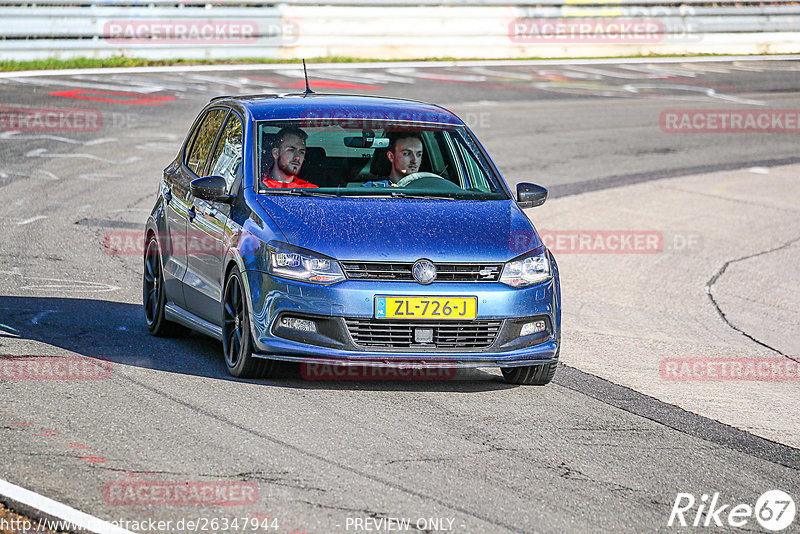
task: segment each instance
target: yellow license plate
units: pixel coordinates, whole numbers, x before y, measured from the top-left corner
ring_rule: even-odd
[[[375,300],[375,318],[425,319],[473,319],[477,317],[477,297],[400,297],[378,296]]]

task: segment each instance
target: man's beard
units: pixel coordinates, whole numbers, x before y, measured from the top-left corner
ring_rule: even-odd
[[[279,160],[278,163],[278,167],[281,171],[290,176],[295,176],[298,174],[301,167],[299,165],[296,171],[292,170],[290,164],[293,162],[291,161],[284,163]]]

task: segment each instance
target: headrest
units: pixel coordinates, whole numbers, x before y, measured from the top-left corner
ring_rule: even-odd
[[[274,162],[272,154],[272,149],[276,134],[265,134],[262,134],[261,148],[262,146],[261,155],[261,174],[268,173],[271,169]]]
[[[326,153],[324,147],[307,147],[305,156],[304,165],[310,162],[312,163],[319,163],[326,158]]]
[[[370,164],[370,174],[375,176],[388,177],[391,170],[391,163],[387,156],[388,148],[381,148],[374,150]]]

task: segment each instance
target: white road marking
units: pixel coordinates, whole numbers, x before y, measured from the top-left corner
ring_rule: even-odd
[[[183,137],[176,134],[165,133],[153,132],[138,133],[134,132],[127,137],[132,138],[144,138],[151,139],[155,137],[159,137],[167,139],[173,141],[179,141]]]
[[[0,334],[3,334],[10,337],[20,338],[21,336],[18,334],[16,329],[7,325],[0,323]],[[13,332],[12,332],[8,330],[13,330]]]
[[[48,217],[43,215],[39,215],[20,221],[19,220],[16,224],[20,226],[29,224],[39,220],[45,219]]]
[[[72,292],[84,292],[88,293],[103,292],[109,292],[121,289],[120,287],[111,285],[94,282],[74,280],[31,277],[33,279],[55,282],[60,282],[62,283],[31,285],[24,285],[19,288],[35,291],[45,291],[56,290]]]
[[[414,80],[404,76],[399,76],[376,72],[371,73],[363,72],[350,72],[343,76],[336,71],[324,70],[314,72],[316,76],[318,72],[324,77],[332,79],[338,79],[343,81],[379,83],[398,83],[413,84]],[[302,75],[302,71],[297,71],[297,74]]]
[[[393,74],[434,81],[472,82],[487,82],[487,77],[482,75],[466,74],[451,74],[440,72],[432,72],[418,71],[413,68],[391,68],[386,71]]]
[[[606,69],[602,69],[583,66],[577,66],[568,68],[567,70],[575,71],[587,74],[595,74],[604,77],[626,79],[637,79],[659,77],[664,77],[658,74],[650,74],[637,69],[638,72],[622,72]]]
[[[52,172],[41,169],[38,171],[45,174],[53,180],[60,180],[60,178]]]
[[[53,500],[34,492],[0,479],[0,493],[12,500],[34,508],[44,513],[72,524],[69,529],[85,530],[99,534],[134,534],[132,532]]]
[[[697,69],[690,71],[681,69],[680,67],[676,70],[670,70],[660,67],[644,64],[646,65],[623,65],[619,67],[622,69],[629,70],[646,74],[650,74],[656,77],[687,77],[692,78],[696,77]]]
[[[263,87],[274,88],[278,85],[276,83],[260,80],[256,80],[245,77],[239,77],[238,79],[241,84],[251,86],[256,86]]]
[[[80,292],[108,292],[122,289],[117,286],[95,282],[67,279],[60,279],[41,277],[29,277],[23,274],[19,267],[15,267],[9,271],[0,271],[0,274],[19,276],[25,279],[36,280],[40,280],[50,282],[62,282],[58,284],[23,285],[19,289],[40,290],[51,290],[55,289],[60,290]]]
[[[127,92],[146,93],[166,91],[178,88],[177,90],[185,91],[186,84],[180,84],[173,86],[164,84],[162,79],[155,82],[148,80],[143,80],[137,77],[123,76],[112,76],[110,81],[117,84],[121,91]],[[79,75],[72,78],[75,80],[90,82],[92,88],[99,82],[107,82],[108,78],[101,75]]]
[[[135,149],[140,150],[152,150],[160,152],[165,152],[174,153],[175,149],[174,143],[154,141],[143,143],[135,146]]]
[[[332,69],[339,70],[362,69],[412,68],[528,66],[550,65],[571,66],[577,65],[640,64],[706,63],[733,62],[797,61],[794,55],[768,55],[766,56],[705,56],[688,58],[684,57],[640,58],[567,59],[525,60],[475,60],[384,62],[346,63],[322,63],[309,65],[309,71],[312,76],[314,69]],[[299,67],[295,64],[227,64],[217,65],[168,66],[160,67],[130,67],[26,71],[0,72],[0,79],[7,78],[15,79],[48,76],[72,76],[88,74],[99,75],[161,73],[170,74],[184,72],[268,71],[295,70]]]
[[[217,85],[225,85],[237,88],[238,89],[242,89],[243,85],[239,79],[235,81],[221,77],[208,76],[204,75],[194,75],[189,77],[190,79],[202,82],[208,82]]]
[[[112,174],[92,173],[83,173],[77,176],[80,179],[97,182],[107,182],[113,180],[119,179],[124,177],[121,175]]]
[[[123,160],[113,160],[104,158],[90,154],[81,153],[63,154],[55,154],[49,153],[48,149],[44,148],[40,148],[29,151],[24,155],[29,158],[36,157],[59,158],[83,158],[106,162],[110,163],[121,164],[129,163],[141,160],[142,158],[138,156],[131,156]]]
[[[725,74],[730,74],[731,70],[729,67],[722,65],[705,65],[689,64],[683,65],[682,63],[681,67],[692,71],[696,71],[702,73],[707,73],[711,72]]]
[[[476,74],[492,77],[499,78],[523,80],[528,81],[532,81],[538,79],[531,74],[521,73],[510,71],[504,71],[481,67],[469,67],[467,70]]]
[[[718,93],[712,88],[697,87],[692,85],[672,84],[652,84],[639,83],[635,84],[627,84],[622,87],[630,93],[638,94],[640,89],[671,90],[685,91],[691,93],[701,94],[709,98],[738,103],[747,105],[762,106],[766,105],[765,101],[754,100]],[[676,97],[681,98],[677,95],[658,94],[658,98],[671,98]]]
[[[99,138],[86,141],[67,138],[59,136],[45,134],[29,135],[21,135],[21,132],[17,131],[0,132],[0,139],[22,140],[41,139],[55,140],[56,141],[72,144],[76,144],[85,146],[89,146],[118,141],[116,138]]]
[[[95,82],[88,82],[84,83],[79,81],[42,79],[23,79],[15,80],[19,83],[40,86],[51,87],[56,86],[61,88],[70,87],[92,91],[110,91],[130,93],[152,93],[164,91],[164,88],[159,86],[143,86],[133,87],[125,85],[98,84]],[[106,95],[102,94],[97,97],[104,98],[117,96],[119,95]]]

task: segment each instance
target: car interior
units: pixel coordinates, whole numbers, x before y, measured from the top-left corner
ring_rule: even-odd
[[[351,151],[352,155],[342,154],[343,150],[338,150],[339,154],[329,155],[324,147],[314,145],[315,138],[312,133],[309,137],[304,163],[298,176],[302,179],[321,187],[333,188],[346,187],[359,187],[366,182],[386,179],[389,174],[391,166],[387,156],[388,138],[377,137],[385,142],[375,143],[382,146],[378,148],[366,147]],[[273,164],[272,149],[278,128],[272,127],[276,132],[261,131],[261,145],[260,171],[262,175],[268,173]],[[425,146],[419,172],[434,172],[431,160],[428,136],[434,135],[430,132],[423,132],[423,141]],[[444,174],[438,173],[447,179],[447,165],[443,165],[441,170]],[[345,142],[342,138],[342,146],[346,150]],[[391,132],[384,132],[385,136]]]
[[[307,126],[302,128],[308,135],[305,158],[298,177],[321,188],[337,188],[360,189],[366,182],[387,180],[392,165],[387,155],[391,136],[396,133],[412,131],[418,133],[423,143],[423,155],[413,188],[417,190],[443,192],[466,192],[492,193],[498,190],[479,161],[475,147],[468,148],[469,141],[457,132],[443,129],[411,129],[407,126],[369,129],[369,128],[330,126]],[[293,126],[297,124],[260,122],[257,128],[258,144],[260,148],[260,176],[268,174],[274,162],[272,152],[276,136],[282,127]]]

